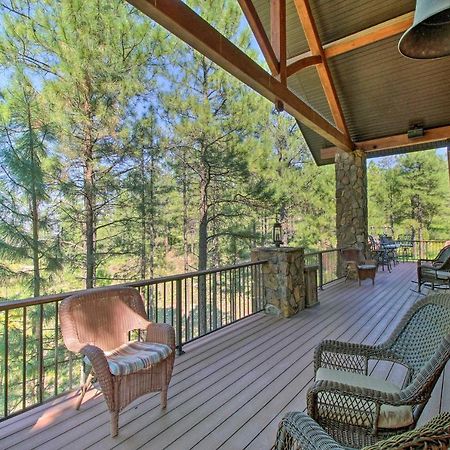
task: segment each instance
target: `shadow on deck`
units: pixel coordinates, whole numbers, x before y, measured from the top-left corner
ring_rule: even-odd
[[[372,344],[383,340],[395,326],[409,306],[421,296],[414,292],[415,264],[405,262],[395,267],[391,273],[379,271],[374,288],[367,279],[360,288],[357,282],[339,281],[325,287],[319,296],[320,304],[289,319],[280,319],[259,314],[185,346],[186,354],[177,357],[169,394],[168,410],[160,410],[158,394],[141,397],[121,413],[119,437],[112,439],[109,435],[109,414],[101,395],[95,391],[89,392],[79,412],[74,410],[76,394],[71,394],[0,423],[0,448],[19,449],[45,448],[102,449],[202,449],[269,449],[273,443],[278,422],[286,411],[305,409],[306,391],[313,378],[312,360],[314,348],[322,339],[335,339]],[[438,383],[431,399],[422,416],[422,422],[444,410],[450,410],[450,369],[446,369]],[[383,363],[373,367],[373,372],[394,381],[401,375],[392,365]]]

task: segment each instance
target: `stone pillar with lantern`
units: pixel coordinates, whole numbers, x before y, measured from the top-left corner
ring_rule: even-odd
[[[273,228],[273,236],[274,247],[263,247],[257,248],[252,251],[251,258],[253,262],[262,261],[267,261],[262,268],[262,282],[267,312],[280,315],[284,317],[290,317],[305,307],[304,253],[303,248],[297,247],[288,247],[282,246],[282,227],[277,221]]]

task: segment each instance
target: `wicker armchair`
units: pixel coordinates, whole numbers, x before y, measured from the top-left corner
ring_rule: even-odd
[[[93,377],[98,380],[111,415],[111,435],[115,437],[118,433],[118,417],[121,410],[135,399],[149,392],[161,392],[161,404],[164,409],[167,403],[167,391],[173,368],[175,344],[174,328],[169,325],[150,323],[146,318],[144,304],[139,292],[132,288],[122,287],[89,290],[71,296],[61,302],[59,314],[62,333],[65,345],[70,351],[81,353],[92,369],[81,391],[77,406],[79,408],[85,393],[91,384]],[[144,341],[138,342],[129,342],[129,333],[134,330],[146,330]]]
[[[307,396],[308,413],[314,419],[337,441],[346,446],[360,448],[404,431],[414,428],[421,413],[450,355],[450,294],[440,293],[425,297],[412,306],[385,343],[374,346],[333,341],[323,341],[317,348],[315,354],[315,383],[309,390]],[[391,361],[405,366],[407,373],[402,387],[368,375],[368,360],[380,360]]]
[[[377,271],[378,265],[377,261],[372,259],[367,259],[361,250],[354,248],[347,248],[341,250],[341,257],[345,266],[346,276],[346,280],[352,277],[353,273],[357,277],[360,285],[362,280],[369,278],[372,280],[372,285],[374,284],[375,276]]]
[[[445,285],[450,286],[450,244],[441,249],[438,255],[433,259],[419,259],[417,262],[418,290],[421,291],[421,286],[425,283],[430,283],[433,290],[436,285]]]
[[[273,450],[348,450],[348,447],[344,447],[333,439],[312,419],[307,414],[300,412],[291,412],[286,414],[280,422]],[[450,412],[444,412],[430,421],[426,424],[414,430],[402,433],[364,448],[363,450],[439,450],[448,449],[450,445]]]

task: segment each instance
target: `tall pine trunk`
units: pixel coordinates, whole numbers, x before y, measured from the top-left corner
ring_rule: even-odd
[[[183,159],[182,182],[182,190],[183,212],[183,222],[182,224],[183,242],[184,272],[188,272],[190,268],[189,263],[189,235],[188,224],[189,218],[188,213],[189,207],[188,184],[187,171],[185,162],[186,158],[186,153],[183,149]]]
[[[84,162],[85,166],[84,173],[84,185],[85,235],[85,249],[86,253],[85,270],[85,280],[86,288],[92,288],[95,284],[95,216],[94,207],[95,203],[94,182],[94,166],[92,156],[92,146],[87,142],[84,153]]]
[[[149,192],[150,200],[149,223],[149,261],[150,277],[153,278],[154,276],[155,246],[156,231],[155,216],[155,208],[154,203],[155,191],[154,193],[155,185],[154,181],[155,173],[155,160],[153,152],[150,157],[150,173]]]
[[[199,228],[198,243],[199,247],[198,264],[198,270],[206,270],[207,266],[208,246],[208,199],[209,171],[204,156],[204,151],[202,148],[202,158],[200,172],[200,182],[199,186],[200,192],[199,219]],[[199,276],[199,305],[198,303],[200,332],[202,334],[206,333],[207,326],[206,321],[207,297],[206,280],[206,276]]]
[[[27,105],[28,121],[29,145],[31,165],[31,205],[32,227],[32,243],[33,265],[33,296],[37,298],[40,294],[40,286],[41,282],[40,271],[39,248],[39,209],[36,186],[36,158],[34,144],[33,128],[32,123],[30,105]]]
[[[143,182],[141,186],[140,193],[140,202],[141,204],[139,209],[141,216],[141,227],[140,238],[141,242],[140,249],[140,278],[145,280],[147,272],[147,256],[146,252],[147,244],[147,221],[146,194],[145,183]],[[139,166],[140,180],[145,180],[145,150],[142,146],[140,157]]]

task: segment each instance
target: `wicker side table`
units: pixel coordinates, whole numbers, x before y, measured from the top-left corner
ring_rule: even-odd
[[[361,281],[369,278],[372,279],[372,285],[374,285],[375,276],[377,271],[377,267],[376,265],[368,264],[357,265],[358,273],[359,286],[360,284],[361,286]]]

